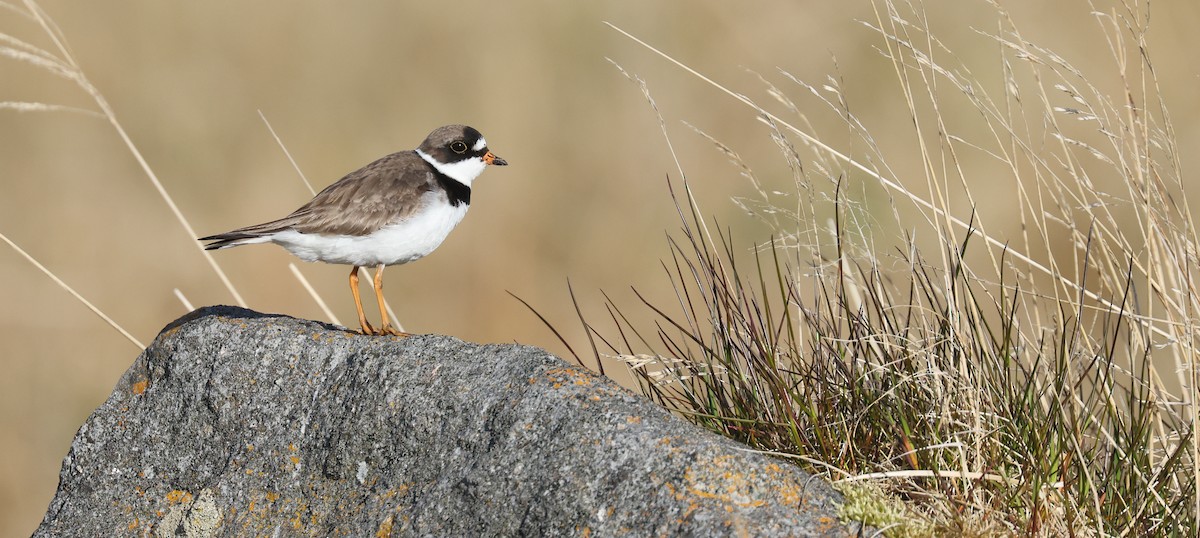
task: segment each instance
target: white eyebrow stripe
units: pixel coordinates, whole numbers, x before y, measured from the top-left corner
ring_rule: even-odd
[[[478,151],[482,149],[487,146],[485,138],[480,137],[478,141],[474,144],[473,151]]]

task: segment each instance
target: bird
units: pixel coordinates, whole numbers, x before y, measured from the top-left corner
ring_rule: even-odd
[[[489,166],[506,166],[507,161],[495,155],[480,132],[470,126],[455,124],[434,128],[417,149],[393,153],[373,161],[324,188],[310,201],[283,218],[201,238],[207,251],[261,243],[276,243],[302,260],[352,266],[349,279],[362,334],[408,336],[390,324],[383,296],[383,271],[385,267],[412,262],[433,252],[464,217],[470,205],[472,183]],[[382,323],[377,330],[366,319],[359,290],[359,271],[360,267],[374,267],[376,271],[373,284]]]

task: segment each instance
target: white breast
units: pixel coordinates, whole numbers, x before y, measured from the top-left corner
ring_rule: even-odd
[[[271,241],[280,245],[302,260],[359,266],[396,265],[414,261],[429,254],[441,244],[450,232],[464,217],[469,207],[466,203],[454,207],[443,198],[427,205],[407,220],[389,225],[373,233],[363,236],[306,234],[290,230],[273,235]]]

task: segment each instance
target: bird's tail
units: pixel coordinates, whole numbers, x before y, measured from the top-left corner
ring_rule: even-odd
[[[236,231],[199,238],[200,241],[213,241],[203,247],[206,250],[215,250],[234,247],[249,244],[270,242],[272,234],[260,234],[241,232]]]
[[[213,241],[203,247],[207,250],[216,250],[249,244],[264,243],[271,241],[275,234],[291,228],[299,211],[287,217],[273,221],[241,228],[223,233],[200,238],[199,241]]]

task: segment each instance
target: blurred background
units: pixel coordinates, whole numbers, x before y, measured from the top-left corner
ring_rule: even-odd
[[[781,109],[767,94],[760,75],[812,109],[814,127],[851,152],[845,127],[778,70],[818,85],[833,75],[895,168],[919,171],[920,162],[910,162],[911,126],[891,63],[880,56],[881,38],[860,22],[877,20],[871,2],[670,0],[659,1],[414,3],[277,1],[228,3],[135,1],[117,3],[48,1],[40,4],[65,33],[73,54],[198,234],[206,235],[283,216],[312,197],[259,117],[261,110],[317,190],[381,155],[415,147],[432,128],[447,123],[472,124],[512,166],[490,169],[476,182],[471,213],[438,251],[421,261],[387,271],[387,295],[407,331],[453,335],[474,342],[521,342],[564,354],[564,347],[510,292],[533,304],[582,353],[587,347],[566,286],[569,278],[587,317],[606,320],[601,289],[642,319],[631,286],[659,304],[674,304],[660,261],[669,255],[665,235],[679,227],[665,179],[679,176],[653,110],[639,90],[608,59],[646,81],[704,209],[745,245],[765,239],[770,229],[739,210],[730,197],[750,195],[750,186],[727,157],[681,122],[689,122],[736,150],[770,188],[791,189],[788,166],[753,112],[602,24],[609,21],[772,110]],[[172,290],[178,289],[196,306],[234,302],[107,121],[80,114],[0,111],[0,230],[147,345],[164,325],[187,312]],[[59,467],[79,424],[104,400],[139,351],[6,245],[0,247],[0,536],[26,536],[37,526],[55,489]],[[293,260],[344,324],[355,325],[343,267],[300,263],[278,247],[263,244],[214,254],[251,309],[328,320],[286,267]],[[1150,46],[1182,149],[1197,145],[1200,6],[1191,0],[1153,2]],[[1056,52],[1120,96],[1113,60],[1091,10],[1121,12],[1106,2],[1004,1],[1025,37]],[[984,1],[932,0],[924,3],[930,26],[981,79],[999,68],[998,46],[976,33],[998,28],[996,13]],[[41,102],[96,110],[95,103],[71,81],[8,57],[0,57],[0,101]],[[55,51],[45,32],[16,9],[0,9],[0,33]],[[1005,197],[988,199],[1003,212]]]

